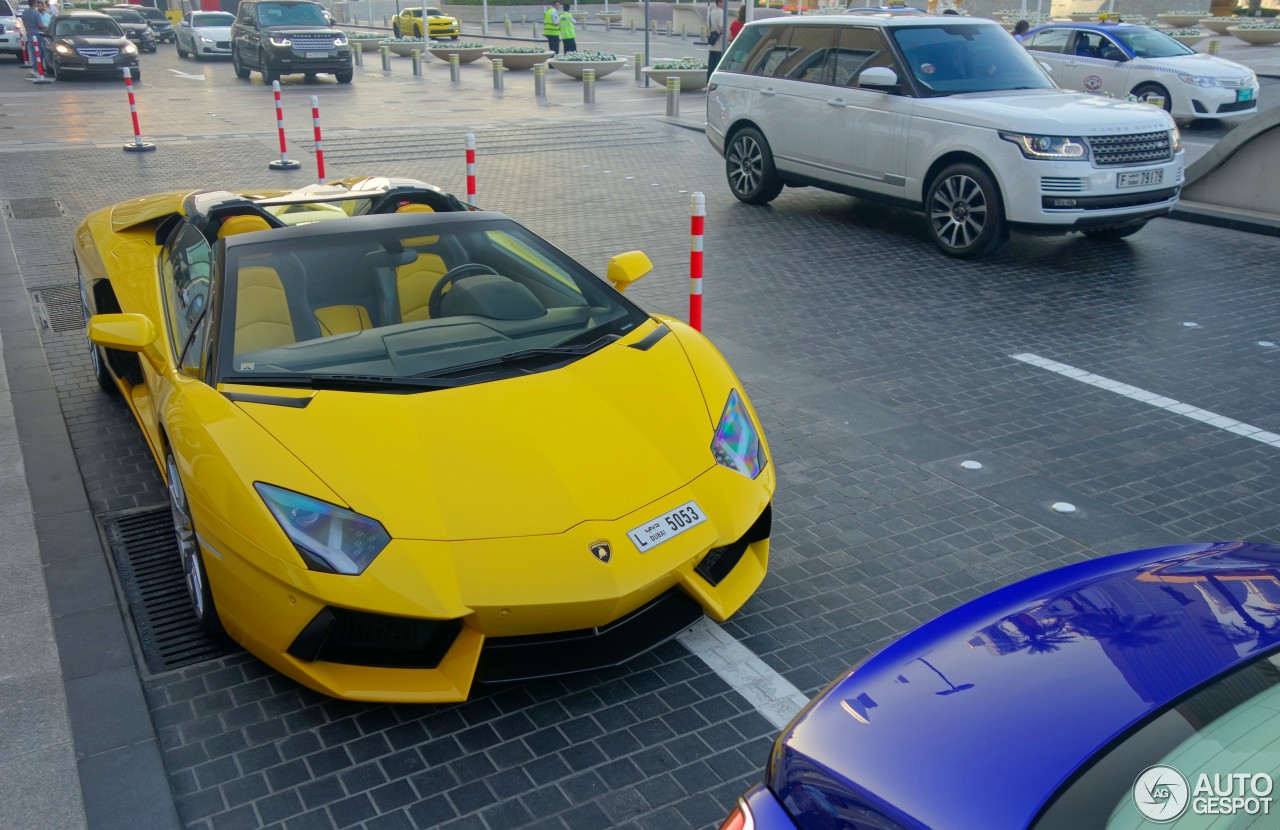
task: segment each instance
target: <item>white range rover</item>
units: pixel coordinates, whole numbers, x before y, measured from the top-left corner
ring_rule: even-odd
[[[712,76],[707,99],[706,135],[725,160],[730,190],[742,201],[761,205],[774,199],[784,186],[814,186],[924,211],[932,238],[943,253],[971,258],[996,249],[1011,228],[1038,233],[1080,232],[1106,240],[1129,236],[1174,207],[1183,181],[1183,159],[1177,127],[1169,115],[1156,107],[1057,89],[1042,67],[1004,30],[991,20],[953,17],[859,17],[841,15],[773,18],[747,24],[729,47]]]

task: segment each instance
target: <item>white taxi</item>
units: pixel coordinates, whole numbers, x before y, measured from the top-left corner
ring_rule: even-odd
[[[1133,24],[1098,22],[1084,23],[1054,22],[1028,31],[1022,45],[1047,68],[1059,88],[1123,97],[1131,95],[1144,100],[1157,96],[1165,100],[1165,109],[1177,120],[1212,119],[1256,113],[1259,87],[1255,72],[1239,64],[1212,55],[1200,54],[1157,30]]]

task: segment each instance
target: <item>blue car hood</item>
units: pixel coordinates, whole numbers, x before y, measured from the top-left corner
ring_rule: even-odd
[[[802,826],[863,826],[857,817],[877,814],[905,828],[994,830],[1026,827],[1075,770],[1128,728],[1200,684],[1280,644],[1280,546],[1239,543],[1158,548],[1106,557],[1049,572],[989,594],[934,619],[875,655],[829,687],[802,712],[775,744],[767,783]]]

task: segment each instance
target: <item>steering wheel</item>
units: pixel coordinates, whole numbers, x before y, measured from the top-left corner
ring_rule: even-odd
[[[444,291],[448,286],[464,277],[482,274],[490,274],[497,275],[496,271],[489,266],[479,263],[467,263],[454,267],[445,273],[432,289],[428,299],[428,314],[433,319],[439,317],[443,298]]]

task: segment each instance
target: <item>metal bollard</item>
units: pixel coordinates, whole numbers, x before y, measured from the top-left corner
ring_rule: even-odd
[[[503,75],[504,71],[503,64],[501,59],[491,59],[493,78],[493,90],[500,92],[503,90]]]
[[[355,66],[363,66],[363,44],[359,41],[352,41],[351,45],[353,52],[353,61]]]
[[[1219,53],[1220,41],[1216,39],[1210,39],[1207,44],[1207,53],[1211,55],[1216,55]]]
[[[533,23],[531,26],[532,38],[536,40],[541,39],[539,32],[539,28],[537,23]]]
[[[460,59],[458,54],[450,54],[448,57],[450,68],[451,83],[455,84],[460,84]]]
[[[546,97],[546,76],[547,68],[545,63],[534,64],[532,69],[534,80],[534,90],[535,98],[542,98]]]
[[[411,54],[412,64],[412,74],[416,77],[421,77],[422,73],[422,52],[419,50],[413,50]]]
[[[687,39],[687,24],[682,22],[681,29],[681,33],[680,31],[682,41]]]
[[[380,47],[380,52],[383,72],[389,74],[391,71],[390,54],[388,46],[384,45]]]
[[[644,60],[644,55],[638,52],[634,57],[634,73],[636,82],[641,82],[644,78],[642,71]]]
[[[520,22],[521,25],[525,25],[527,21],[527,14],[522,13],[521,15]]]
[[[583,101],[587,104],[594,104],[596,100],[596,71],[592,68],[585,68],[583,71]]]
[[[667,21],[666,26],[666,37],[670,39],[673,35],[673,21]]]
[[[699,40],[704,43],[708,40],[709,30],[707,26],[700,27]]]
[[[512,21],[509,15],[504,14],[503,19],[503,23],[506,37],[512,37]]]
[[[390,23],[388,17],[384,14],[383,21],[383,27],[386,28],[390,28]]]
[[[629,24],[629,34],[635,34],[635,21],[633,17]]]
[[[679,100],[681,85],[679,77],[668,77],[666,80],[666,115],[669,117],[675,117],[679,115]]]

